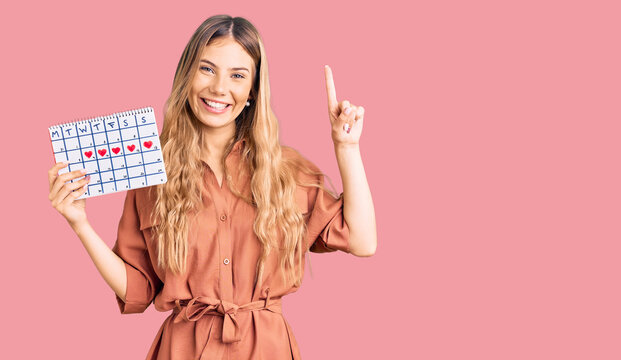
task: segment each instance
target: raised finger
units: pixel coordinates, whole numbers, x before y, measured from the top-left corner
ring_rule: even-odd
[[[325,74],[326,86],[328,101],[328,107],[330,112],[336,113],[338,108],[338,104],[335,87],[334,83],[333,76],[331,69],[327,64],[325,67]]]

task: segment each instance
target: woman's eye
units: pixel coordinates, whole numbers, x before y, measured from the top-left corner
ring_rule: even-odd
[[[242,79],[246,78],[242,75],[237,73],[232,75],[234,76],[233,77],[237,79]],[[206,67],[204,66],[199,68],[202,70],[207,70],[213,72],[213,69],[209,68],[211,67]]]

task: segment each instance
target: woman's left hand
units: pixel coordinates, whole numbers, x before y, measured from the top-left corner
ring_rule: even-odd
[[[326,64],[325,69],[326,86],[328,99],[328,105],[330,121],[332,126],[332,138],[335,146],[346,145],[358,145],[363,126],[364,107],[360,106],[355,106],[346,100],[339,102],[337,101],[336,92],[331,69]]]

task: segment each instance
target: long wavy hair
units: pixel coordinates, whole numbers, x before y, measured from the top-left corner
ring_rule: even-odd
[[[303,241],[306,231],[304,218],[295,200],[296,185],[318,187],[335,196],[323,186],[322,181],[314,183],[300,183],[297,177],[298,171],[315,176],[324,174],[317,169],[308,167],[300,161],[283,157],[278,133],[279,128],[277,119],[271,107],[267,60],[262,40],[256,28],[245,18],[217,15],[207,18],[195,31],[184,50],[177,67],[170,96],[165,104],[163,129],[160,138],[168,179],[166,183],[155,186],[157,194],[152,214],[158,251],[158,265],[177,274],[186,271],[188,247],[189,215],[202,207],[202,193],[206,190],[203,183],[203,167],[201,161],[201,150],[204,139],[200,128],[201,124],[192,111],[188,99],[192,81],[198,69],[202,49],[212,41],[224,37],[231,37],[240,44],[252,58],[256,67],[251,93],[253,101],[235,118],[236,132],[225,150],[221,164],[224,171],[224,179],[233,193],[256,208],[253,230],[262,244],[262,253],[257,263],[255,283],[262,278],[265,259],[274,247],[280,247],[279,265],[285,280],[297,286],[301,284],[303,267],[295,274],[295,263],[301,263],[303,254]],[[246,141],[240,155],[239,169],[227,169],[225,160],[235,142],[242,139]],[[251,176],[249,197],[245,196],[233,181],[230,170],[240,172],[248,171]],[[275,242],[282,237],[282,242]]]

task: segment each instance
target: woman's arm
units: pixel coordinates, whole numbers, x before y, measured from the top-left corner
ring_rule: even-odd
[[[335,152],[343,184],[343,214],[349,229],[350,239],[349,252],[357,256],[370,256],[374,254],[377,246],[377,234],[374,207],[360,152],[359,143],[363,125],[364,110],[363,106],[355,106],[346,100],[338,103],[331,69],[326,64],[325,68],[326,86],[328,98],[329,115],[332,127],[332,137],[334,144]]]
[[[59,174],[59,170],[68,166],[68,162],[58,162],[48,171],[49,189],[49,199],[53,207],[65,218],[81,240],[88,253],[106,282],[124,302],[126,298],[126,270],[123,260],[108,247],[93,229],[87,219],[85,208],[87,200],[77,198],[86,192],[90,179],[89,175],[79,180],[87,171],[81,169]]]
[[[121,299],[125,302],[126,297],[127,277],[124,261],[108,247],[108,246],[93,229],[89,222],[82,222],[82,223],[72,226],[98,270],[106,282],[118,296]]]
[[[360,256],[370,256],[374,254],[377,246],[377,240],[376,225],[374,207],[370,190],[367,180],[358,144],[354,145],[335,145],[335,152],[343,184],[343,193],[344,203],[343,212],[345,220],[349,228],[350,238],[350,251],[353,255]]]

